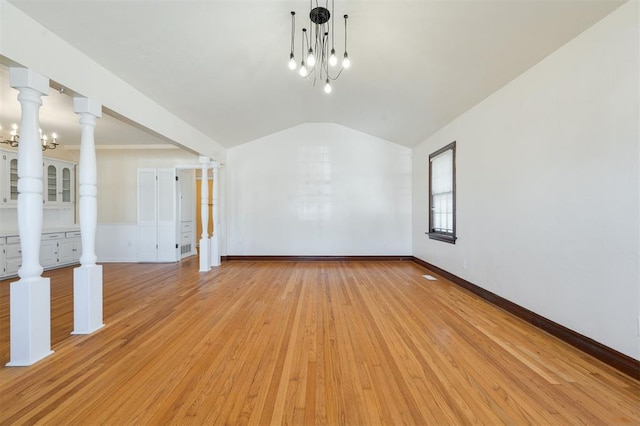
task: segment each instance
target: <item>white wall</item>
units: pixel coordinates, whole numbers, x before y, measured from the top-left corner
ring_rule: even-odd
[[[137,223],[137,168],[168,168],[180,165],[198,165],[198,156],[179,149],[97,149],[98,191],[98,223]]]
[[[629,2],[415,148],[413,162],[413,251],[414,255],[533,311],[630,356],[640,359],[639,317],[640,311],[639,230],[639,52],[638,2]],[[457,210],[458,242],[454,245],[427,239],[424,233],[427,229],[427,165],[429,153],[453,141],[457,141]]]
[[[226,174],[228,189],[228,255],[409,255],[411,251],[411,170],[410,149],[335,124],[307,123],[227,150]]]
[[[98,225],[96,239],[96,252],[99,262],[137,262],[137,168],[165,168],[180,165],[191,165],[198,164],[198,157],[186,151],[174,148],[172,149],[98,149],[96,154],[98,177]]]

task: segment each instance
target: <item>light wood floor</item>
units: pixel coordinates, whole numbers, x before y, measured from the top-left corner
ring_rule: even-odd
[[[491,424],[640,424],[640,383],[494,307],[442,279],[431,283],[420,276],[426,271],[411,262],[225,262],[220,268],[205,274],[198,273],[195,258],[177,265],[104,264],[105,328],[89,336],[73,336],[71,267],[44,274],[52,278],[52,344],[55,354],[30,367],[0,367],[0,424],[241,424]],[[8,280],[0,282],[0,363],[9,359]]]

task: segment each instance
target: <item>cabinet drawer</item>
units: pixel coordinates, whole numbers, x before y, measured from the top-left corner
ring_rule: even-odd
[[[6,247],[6,251],[7,259],[14,258],[20,258],[21,256],[21,249],[20,245],[16,244],[11,244]]]
[[[58,239],[62,239],[65,238],[65,234],[64,232],[61,232],[57,233],[50,233],[42,234],[41,239],[42,241]]]
[[[6,238],[4,237],[0,237],[0,245],[5,245],[6,242]]]
[[[189,232],[193,230],[193,223],[191,222],[182,222],[181,225],[181,232]]]
[[[6,274],[9,275],[13,275],[17,274],[18,271],[21,266],[21,258],[16,258],[18,259],[7,259],[6,266]]]
[[[192,233],[190,232],[187,233],[183,233],[181,238],[182,244],[186,244],[192,241]]]
[[[7,237],[7,244],[20,244],[20,240],[19,236],[11,236]]]
[[[65,238],[70,238],[81,237],[81,232],[79,231],[73,231],[71,232],[66,232],[65,236],[67,237]]]

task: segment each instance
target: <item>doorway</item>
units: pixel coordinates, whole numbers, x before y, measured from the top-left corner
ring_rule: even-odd
[[[201,187],[202,185],[201,176],[196,176],[196,197],[195,195],[196,204],[195,208],[196,214],[196,246],[199,247],[199,243],[202,233],[201,206]],[[208,194],[209,205],[210,213],[209,211],[208,231],[208,235],[213,235],[213,216],[212,212],[213,200],[213,181],[212,177],[208,177],[208,182],[209,196]]]

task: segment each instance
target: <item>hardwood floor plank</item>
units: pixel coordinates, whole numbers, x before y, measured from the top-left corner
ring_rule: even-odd
[[[30,367],[0,369],[0,425],[19,424],[350,424],[615,424],[640,423],[640,382],[612,368],[495,307],[433,273],[438,281],[424,281],[425,269],[406,261],[327,261],[301,262],[279,261],[228,261],[209,273],[198,273],[196,258],[177,264],[104,264],[104,328],[91,335],[69,335],[73,327],[72,268],[46,272],[51,281],[53,355]],[[0,363],[9,359],[9,281],[0,281]]]

